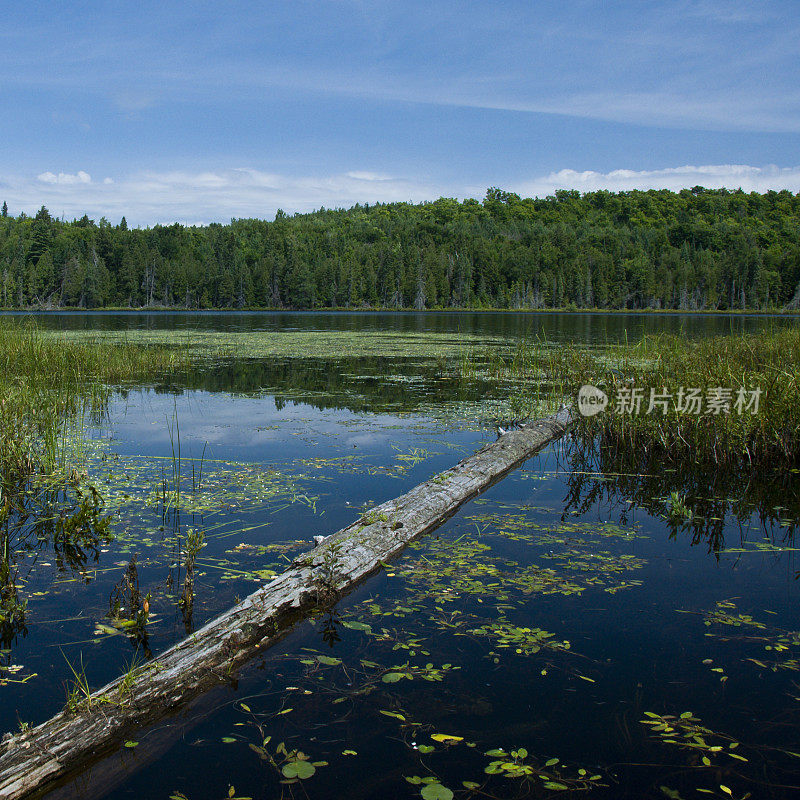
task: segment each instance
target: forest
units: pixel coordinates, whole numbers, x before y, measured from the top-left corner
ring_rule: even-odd
[[[4,201],[0,215],[0,306],[7,308],[264,308],[523,309],[780,310],[800,307],[800,196],[787,191],[761,193],[695,188],[678,191],[585,192],[561,190],[543,199],[527,199],[493,187],[482,201],[441,198],[433,202],[377,204],[291,215],[278,211],[274,220],[240,219],[200,226],[168,225],[129,229],[124,216],[118,224],[87,218],[67,221],[53,217],[44,206],[33,216],[12,214]]]

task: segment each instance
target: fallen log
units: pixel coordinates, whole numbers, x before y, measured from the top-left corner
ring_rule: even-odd
[[[113,750],[148,723],[173,712],[212,687],[229,682],[237,669],[284,635],[300,619],[343,596],[417,538],[439,526],[459,508],[565,432],[573,419],[570,411],[564,408],[555,415],[506,433],[457,464],[396,499],[379,504],[349,526],[321,540],[315,548],[297,558],[290,567],[238,604],[124,679],[117,679],[91,695],[77,712],[65,710],[31,730],[14,735],[6,734],[0,744],[0,798],[15,800],[41,794]]]

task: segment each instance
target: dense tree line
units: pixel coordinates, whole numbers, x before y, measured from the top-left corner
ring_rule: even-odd
[[[483,201],[440,199],[434,202],[367,205],[288,216],[279,210],[275,220],[236,219],[229,223],[190,228],[178,224],[141,229],[84,218],[68,222],[53,218],[43,206],[35,216],[10,216],[5,202],[0,213],[0,305],[7,307],[177,307],[200,308],[274,307],[498,308],[765,309],[800,306],[800,196],[786,191],[761,193],[695,188],[677,193],[661,190],[614,193],[562,191],[543,199],[527,199],[491,188]]]

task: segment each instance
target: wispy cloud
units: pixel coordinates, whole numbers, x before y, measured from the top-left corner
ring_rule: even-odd
[[[149,3],[146,26],[119,25],[119,13],[110,8],[88,20],[77,9],[67,38],[60,23],[32,25],[26,8],[8,26],[13,46],[0,50],[0,68],[6,86],[54,90],[82,102],[86,93],[125,116],[178,103],[205,109],[235,98],[255,108],[281,90],[313,94],[521,111],[675,127],[743,130],[800,131],[800,94],[796,90],[798,18],[792,0],[763,0],[758,5],[739,0],[675,0],[670,4],[573,0],[557,4],[518,2],[491,4],[435,2],[297,3],[267,10],[260,4],[240,3],[240,12],[221,16],[196,3],[177,16],[162,3]],[[42,51],[47,51],[47,68],[43,68]]]
[[[576,189],[582,192],[599,190],[620,191],[658,189],[677,191],[699,185],[708,188],[723,188],[762,192],[786,189],[793,192],[800,192],[800,167],[782,168],[775,166],[758,167],[743,165],[717,165],[687,166],[654,170],[639,170],[619,169],[608,172],[564,170],[517,184],[515,190],[525,196],[545,196],[561,189]]]
[[[0,175],[0,191],[14,214],[24,211],[30,215],[45,204],[52,213],[69,219],[87,214],[97,220],[102,216],[114,221],[125,215],[131,224],[148,225],[178,221],[189,225],[247,217],[272,218],[279,207],[290,213],[326,208],[349,207],[357,203],[434,200],[440,196],[481,198],[486,188],[472,185],[439,184],[411,177],[393,176],[366,170],[354,170],[341,174],[296,176],[246,168],[225,170],[149,172],[95,181],[86,170],[73,173],[45,171],[33,178]],[[565,169],[514,183],[507,187],[523,196],[545,197],[560,189],[625,191],[635,189],[668,189],[677,191],[697,185],[763,192],[770,189],[800,192],[800,167],[729,165],[686,166],[653,170],[618,169],[606,172]]]
[[[64,185],[85,184],[91,183],[91,176],[87,173],[83,171],[79,171],[75,174],[65,173],[61,172],[57,174],[47,171],[38,175],[37,178],[40,182],[47,184],[60,184]]]
[[[295,176],[244,168],[225,170],[147,172],[96,181],[87,172],[67,173],[43,172],[32,178],[0,174],[0,191],[13,213],[33,213],[44,204],[52,213],[69,219],[87,214],[96,219],[102,216],[114,220],[124,215],[131,224],[147,225],[179,221],[189,224],[228,220],[234,217],[272,218],[279,207],[290,213],[322,208],[348,207],[358,203],[405,201],[417,202],[438,197],[454,188],[408,177],[396,177],[367,170],[355,170],[342,174]]]

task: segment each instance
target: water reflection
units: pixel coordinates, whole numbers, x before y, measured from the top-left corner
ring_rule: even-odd
[[[66,330],[142,330],[177,329],[227,331],[391,331],[411,333],[463,333],[544,339],[548,341],[596,344],[636,341],[644,335],[663,333],[695,337],[761,330],[768,324],[797,324],[795,319],[777,316],[734,314],[663,314],[523,312],[289,312],[198,312],[186,313],[164,312],[42,312],[35,314],[39,323],[50,328]]]
[[[616,513],[622,524],[626,524],[633,503],[653,516],[663,518],[671,539],[681,534],[687,536],[694,546],[705,542],[709,552],[717,554],[726,548],[732,522],[737,523],[739,534],[737,545],[752,540],[791,544],[800,523],[800,480],[797,474],[783,470],[767,474],[722,469],[711,471],[689,459],[665,463],[661,458],[643,455],[596,440],[572,441],[565,467],[568,477],[567,511],[582,514],[599,505],[606,507],[610,515]]]
[[[307,790],[314,798],[419,796],[404,777],[435,775],[468,797],[464,783],[501,780],[485,773],[490,748],[527,749],[521,761],[575,782],[597,771],[610,786],[597,797],[661,797],[661,784],[686,796],[730,780],[738,799],[754,784],[766,796],[789,798],[792,790],[763,783],[789,782],[785,753],[779,770],[750,747],[751,766],[711,770],[648,738],[639,725],[644,715],[695,712],[710,729],[728,731],[752,745],[791,748],[796,720],[797,617],[793,573],[750,563],[738,570],[736,547],[761,547],[778,566],[787,566],[800,512],[798,474],[710,473],[691,463],[669,465],[611,449],[600,442],[574,443],[536,458],[407,554],[394,574],[382,573],[263,657],[213,717],[198,716],[192,740],[175,740],[157,764],[126,776],[113,797],[225,796],[233,785],[240,796],[278,796],[281,778],[250,745],[274,752],[279,742],[326,762]],[[97,687],[129,664],[132,648],[150,658],[247,594],[310,545],[310,533],[328,533],[352,521],[360,507],[399,494],[484,443],[493,433],[449,429],[415,412],[502,395],[503,387],[444,375],[437,363],[345,358],[228,362],[166,378],[149,392],[122,391],[111,400],[109,459],[95,462],[107,496],[133,495],[106,536],[103,509],[89,488],[27,498],[28,506],[4,522],[0,583],[0,684],[18,654],[39,682],[3,687],[3,726],[14,727],[17,709],[24,720],[40,721],[62,706],[66,667],[51,655],[63,646],[74,664],[85,650],[88,679]],[[622,315],[247,315],[69,315],[47,317],[54,326],[269,328],[460,330],[513,334],[540,332],[552,340],[601,342],[663,329],[699,335],[764,324],[761,318],[626,317]],[[173,501],[172,444],[168,426],[177,407],[183,442],[182,503]],[[488,785],[490,797],[546,795],[523,781]],[[782,629],[743,630],[726,623],[746,615]],[[258,738],[243,737],[243,723],[256,717]],[[765,645],[791,648],[788,654],[765,657]]]

